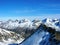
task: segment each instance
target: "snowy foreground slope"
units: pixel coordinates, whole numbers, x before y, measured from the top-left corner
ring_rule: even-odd
[[[34,34],[30,35],[32,36],[30,37],[20,44],[18,45],[42,45],[39,43],[43,43],[41,41],[45,40],[45,38],[49,39],[47,38],[49,38],[49,33],[44,31],[45,30],[41,27],[38,29],[37,30]],[[45,36],[46,36],[46,37],[45,37]]]
[[[0,28],[0,45],[8,45],[10,43],[19,43],[23,40],[20,35],[21,34],[18,34],[14,32],[3,29]]]
[[[50,36],[51,35],[50,32],[46,31],[47,29],[44,29],[44,26],[41,26],[41,24],[44,24],[45,26],[47,26],[47,27],[51,27],[52,29],[55,29],[55,31],[60,32],[60,19],[49,19],[49,18],[43,20],[35,19],[35,20],[31,21],[27,19],[23,19],[23,20],[8,20],[8,21],[0,21],[0,38],[1,40],[0,40],[0,45],[13,45],[13,44],[16,44],[16,45],[18,44],[18,45],[44,45],[45,44],[45,45],[51,45],[51,44],[55,44],[56,45],[56,41],[55,42],[54,41],[52,41],[51,42],[49,40],[52,37]],[[25,40],[24,39],[29,36],[30,34],[31,36]],[[40,28],[37,27],[41,26]],[[32,33],[34,33],[33,35]],[[48,39],[47,41],[46,39]],[[37,29],[37,32],[36,29]],[[23,42],[21,43],[21,42]],[[32,35],[31,34],[32,34]],[[53,40],[53,39],[52,39]],[[24,40],[24,41],[23,40]],[[28,43],[27,42],[28,42]],[[44,43],[44,44],[43,44]]]
[[[60,41],[57,40],[53,37],[55,37],[53,33],[51,35],[51,31],[50,33],[48,28],[47,31],[44,27],[44,25],[42,25],[37,29],[38,30],[29,37],[21,43],[17,45],[60,45]],[[52,30],[55,30],[51,28],[49,28]]]

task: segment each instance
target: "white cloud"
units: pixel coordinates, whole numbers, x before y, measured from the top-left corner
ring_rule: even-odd
[[[18,13],[26,13],[35,12],[37,10],[16,10],[11,12]]]

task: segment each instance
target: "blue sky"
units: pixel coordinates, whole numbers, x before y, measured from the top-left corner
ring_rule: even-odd
[[[49,19],[49,17],[54,18],[60,18],[60,0],[0,0],[0,19],[6,19],[10,18],[14,18],[18,17],[16,18],[21,17],[26,17],[24,18],[29,17],[29,18],[32,17],[37,17],[44,18],[48,17]]]

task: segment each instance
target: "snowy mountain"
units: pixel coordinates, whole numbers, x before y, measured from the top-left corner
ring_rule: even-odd
[[[60,19],[53,19],[48,18],[41,20],[37,19],[33,20],[32,21],[27,19],[17,20],[18,19],[14,20],[10,20],[12,19],[5,21],[0,21],[0,37],[1,41],[0,39],[0,45],[2,45],[7,44],[5,45],[12,43],[10,44],[15,43],[20,43],[20,41],[22,41],[32,33],[42,24],[43,24],[48,27],[47,28],[49,28],[49,27],[55,29],[55,31],[56,31],[60,32]],[[44,29],[44,28],[43,27],[43,29]],[[46,33],[45,32],[45,34],[46,34]]]
[[[26,30],[31,30],[32,31],[33,30],[38,29],[36,28],[40,25],[39,22],[42,23],[40,21],[36,23],[31,21],[27,19],[19,20],[11,20],[11,19],[7,21],[0,21],[0,36],[1,40],[0,41],[0,45],[7,45],[11,43],[20,43],[20,41],[24,40],[24,37],[26,37],[25,34]],[[27,31],[29,32],[31,32],[29,31]],[[28,33],[28,34],[29,34],[30,33]]]
[[[60,45],[60,41],[59,40],[56,40],[55,36],[56,37],[56,35],[54,35],[52,31],[54,31],[55,29],[46,27],[46,25],[42,24],[39,27],[33,34],[29,36],[28,38],[21,43],[17,45]],[[56,34],[55,32],[54,32]],[[60,33],[59,33],[60,34]],[[58,36],[58,35],[57,36]],[[59,35],[60,36],[60,35]],[[58,38],[58,37],[57,38]],[[60,38],[59,38],[60,39]],[[28,43],[27,43],[28,42]]]
[[[36,32],[35,30],[35,33],[34,33],[29,37],[21,43],[18,45],[42,45],[39,43],[42,43],[40,42],[46,38],[47,37],[43,37],[49,35],[49,33],[48,32],[44,32],[45,28],[44,30],[42,26],[38,28]],[[28,42],[28,43],[27,44],[27,42]]]
[[[48,27],[50,27],[56,29],[56,31],[60,30],[60,23],[59,19],[51,19],[47,18],[41,21]]]
[[[36,20],[36,23],[35,21],[33,22],[27,19],[22,19],[24,20],[18,20],[12,21],[14,20],[10,20],[3,22],[4,21],[0,22],[0,27],[4,29],[14,30],[15,29],[19,29],[23,28],[23,30],[27,29],[32,30],[33,29],[37,29],[38,26],[39,28],[39,26],[41,22],[41,21]]]
[[[53,19],[47,18],[43,20],[36,19],[32,21],[31,21],[27,19],[17,20],[18,19],[14,20],[11,20],[11,19],[7,21],[0,21],[0,26],[1,28],[10,29],[14,29],[18,27],[23,28],[27,28],[32,29],[38,27],[39,27],[40,24],[43,23],[47,26],[55,28],[58,27],[60,27],[60,20],[58,19]]]
[[[28,19],[16,20],[18,19],[14,20],[11,20],[11,19],[7,21],[0,21],[0,28],[10,30],[14,30],[18,29],[18,31],[21,31],[19,29],[22,29],[23,31],[27,29],[31,30],[36,29],[40,26],[41,23],[45,24],[48,28],[49,27],[53,28],[57,30],[60,30],[60,19],[53,19],[47,18],[43,20],[36,19],[32,21],[28,20]]]
[[[0,28],[0,45],[7,45],[11,43],[20,43],[18,42],[23,41],[23,38],[21,38],[21,35],[14,32],[3,29]]]

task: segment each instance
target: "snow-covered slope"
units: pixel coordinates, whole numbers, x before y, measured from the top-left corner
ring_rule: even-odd
[[[48,27],[46,29],[44,24],[43,23],[41,26],[40,24],[40,27],[29,37],[21,43],[18,45],[60,45],[60,41],[57,40],[53,37],[55,37],[54,34],[49,33],[48,30],[49,30]],[[54,30],[52,27],[51,30]],[[27,42],[28,42],[28,43],[27,44]]]
[[[33,34],[28,38],[18,45],[42,45],[39,43],[42,43],[40,42],[46,38],[47,37],[43,37],[49,35],[49,33],[44,31],[43,27],[41,27],[37,29],[37,32],[36,30],[34,34]],[[27,44],[27,42],[28,42],[28,43]]]
[[[7,45],[11,43],[21,43],[19,42],[24,40],[23,39],[22,40],[21,35],[14,32],[3,29],[0,28],[0,45]]]
[[[22,33],[21,32],[20,30],[26,30],[26,29],[30,30],[34,29],[33,30],[38,28],[41,22],[39,21],[40,22],[36,21],[36,23],[31,21],[27,19],[22,19],[24,20],[12,20],[4,21],[0,21],[0,36],[1,40],[0,41],[0,45],[5,45],[3,44],[7,45],[11,43],[20,43],[20,41],[25,40],[20,37],[24,34],[20,35],[22,34],[17,34],[16,32]],[[15,30],[17,32],[12,31]]]
[[[60,23],[59,19],[53,19],[47,18],[41,21],[48,27],[50,27],[56,29],[56,31],[59,31],[60,29]]]

